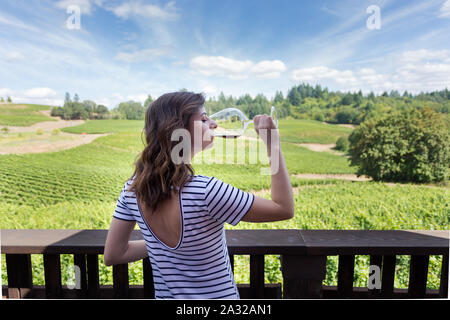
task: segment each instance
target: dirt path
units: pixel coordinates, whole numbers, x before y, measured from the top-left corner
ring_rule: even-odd
[[[366,179],[361,177],[357,179],[356,175],[348,174],[338,174],[334,175],[320,174],[297,174],[292,176],[304,178],[308,178],[310,175],[311,179],[324,178],[330,178],[331,175],[334,178],[347,180],[360,181],[367,181],[372,180],[371,178],[364,180],[357,180],[361,178]],[[292,189],[294,195],[299,195],[300,190],[308,188],[308,189],[313,188],[326,188],[331,187],[336,185],[330,182],[328,182],[324,184],[322,183],[318,183],[293,187]],[[267,193],[270,194],[272,190],[268,189],[262,189],[260,190],[250,190],[250,194],[251,193],[257,196],[264,197]],[[392,183],[384,182],[383,184],[390,187],[397,186],[397,185],[401,186],[405,186],[407,184],[397,183]],[[427,185],[424,184],[420,186],[423,186],[431,188],[436,188],[441,186]]]
[[[308,148],[310,150],[318,152],[329,152],[334,154],[339,155],[345,156],[345,153],[332,149],[337,145],[335,144],[325,144],[307,143],[303,143],[299,144],[295,144],[295,145]]]
[[[58,135],[61,137],[66,137],[69,139],[58,141],[49,141],[48,139],[34,140],[29,140],[19,145],[13,146],[0,146],[0,154],[4,155],[7,154],[18,154],[33,153],[52,152],[59,151],[76,147],[85,144],[89,143],[100,137],[104,136],[109,135],[109,133],[101,134],[94,134],[84,135],[65,133],[62,132]]]
[[[58,121],[45,121],[36,123],[30,126],[23,127],[19,126],[6,126],[9,130],[10,133],[27,132],[35,132],[39,127],[45,131],[50,131],[56,128],[61,128],[79,125],[86,122],[83,120],[63,120],[59,117],[53,117],[50,115],[51,111],[49,110],[41,110],[40,112],[46,116],[47,116]]]
[[[51,141],[51,136],[50,134],[53,129],[79,125],[86,122],[83,120],[63,120],[59,117],[51,117],[50,110],[42,110],[41,113],[49,117],[58,120],[56,121],[47,121],[36,123],[28,127],[8,126],[10,133],[29,132],[35,132],[39,128],[43,129],[44,133],[42,136],[38,136],[34,139],[22,140],[18,140],[17,143],[13,141],[10,143],[0,145],[0,154],[18,154],[33,153],[52,152],[69,149],[92,142],[99,137],[108,135],[111,133],[99,134],[76,134],[61,132],[57,135],[59,139]]]
[[[358,178],[356,174],[314,174],[307,173],[303,174],[298,174],[292,175],[293,177],[307,179],[338,179],[356,181],[368,181],[372,180],[372,178],[364,175],[359,177]]]
[[[353,129],[357,127],[357,125],[351,124],[335,124],[324,122],[322,122],[322,124],[333,125],[342,126],[340,127],[345,127]]]

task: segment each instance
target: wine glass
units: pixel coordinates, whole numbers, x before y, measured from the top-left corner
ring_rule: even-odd
[[[247,116],[240,110],[236,108],[226,108],[208,117],[212,120],[217,123],[217,127],[214,131],[214,136],[225,138],[236,138],[244,134],[245,131],[250,123],[253,123],[253,120],[249,120]],[[270,115],[275,125],[278,129],[278,119],[276,109],[274,106],[272,106]]]

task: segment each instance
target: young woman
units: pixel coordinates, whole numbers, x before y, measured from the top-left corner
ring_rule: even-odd
[[[189,92],[175,92],[162,95],[148,107],[145,117],[146,146],[135,163],[135,171],[122,190],[118,200],[106,241],[104,252],[104,261],[107,266],[137,261],[148,257],[152,267],[156,299],[238,299],[239,295],[234,279],[229,259],[225,235],[224,222],[235,226],[239,221],[256,222],[267,222],[291,219],[294,215],[294,205],[291,185],[280,145],[278,132],[271,118],[266,115],[257,115],[254,119],[255,130],[266,144],[271,165],[275,161],[279,162],[271,177],[271,201],[233,187],[215,177],[195,175],[189,161],[178,164],[173,159],[173,148],[181,142],[170,139],[174,130],[185,129],[191,139],[190,160],[199,150],[211,147],[213,140],[213,131],[217,126],[215,122],[209,119],[204,107],[205,98],[201,95]],[[137,221],[144,240],[130,241],[130,235]],[[194,142],[200,132],[201,127],[201,147],[195,146]],[[260,135],[260,129],[267,129],[268,135]],[[190,152],[188,147],[181,152]]]

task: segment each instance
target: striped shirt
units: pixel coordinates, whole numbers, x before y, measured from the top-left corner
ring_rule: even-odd
[[[127,181],[118,199],[115,211],[113,216],[120,219],[137,222],[145,241],[153,273],[156,299],[240,299],[230,263],[226,241],[224,223],[235,225],[243,218],[253,204],[254,195],[243,191],[228,184],[214,177],[195,175],[192,180],[186,184],[179,193],[179,198],[181,214],[181,234],[178,244],[174,247],[170,247],[160,241],[152,231],[143,217],[135,193],[126,191],[133,180]]]

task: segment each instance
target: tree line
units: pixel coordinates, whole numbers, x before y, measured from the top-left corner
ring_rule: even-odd
[[[271,105],[276,106],[279,118],[304,119],[309,119],[339,124],[359,124],[369,119],[376,118],[392,112],[411,108],[419,110],[425,108],[431,109],[438,113],[448,114],[450,107],[450,91],[447,89],[414,95],[406,91],[401,94],[396,89],[377,95],[372,92],[364,96],[361,91],[355,92],[334,92],[320,86],[302,83],[289,89],[285,95],[278,90],[273,98],[269,99],[263,94],[259,94],[252,98],[248,93],[237,98],[230,96],[226,96],[222,91],[217,97],[209,98],[205,104],[205,108],[210,115],[225,108],[236,107],[240,109],[251,119],[258,114],[270,114]],[[144,103],[133,101],[122,102],[115,108],[110,111],[106,106],[97,104],[90,100],[81,101],[76,93],[72,99],[69,93],[66,93],[65,102],[63,107],[52,108],[52,115],[61,117],[65,119],[118,119],[143,120],[145,116],[145,111],[153,100],[150,94]],[[187,91],[185,88],[179,91]]]
[[[97,104],[91,100],[87,100],[81,101],[77,93],[71,98],[70,93],[66,92],[64,104],[62,107],[56,107],[52,108],[51,113],[52,116],[58,116],[65,120],[81,119],[85,120],[90,119],[117,119],[140,120],[144,119],[146,109],[140,102],[132,101],[122,102],[115,108],[110,111],[107,107],[101,104]],[[152,97],[149,95],[144,104],[146,107],[153,101]]]
[[[12,103],[12,100],[10,96],[7,96],[6,101],[8,103]],[[5,101],[3,97],[0,97],[0,103],[5,103]]]

